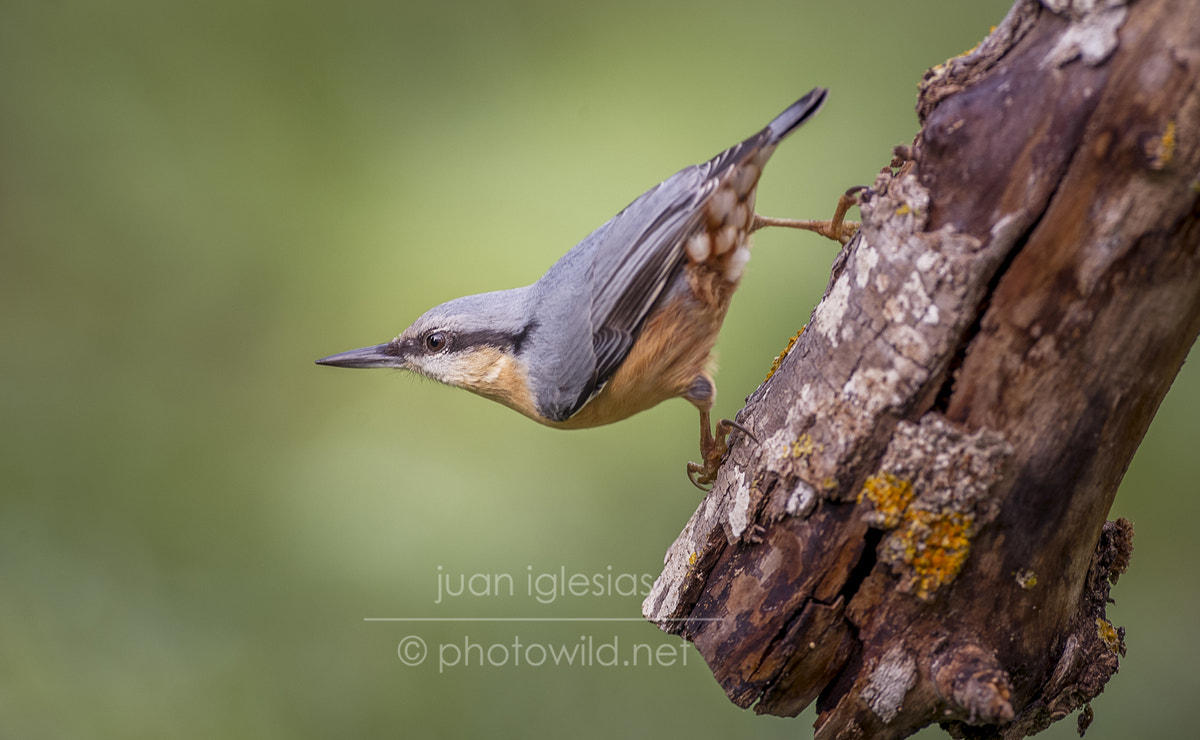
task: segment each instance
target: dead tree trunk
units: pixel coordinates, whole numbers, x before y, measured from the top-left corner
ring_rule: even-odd
[[[693,642],[733,702],[760,712],[793,716],[817,698],[817,738],[904,737],[936,721],[956,736],[1019,738],[1039,730],[1095,697],[1116,670],[1124,636],[1104,616],[1108,590],[1129,560],[1132,531],[1127,521],[1104,523],[1123,473],[1200,328],[1200,5],[1192,0],[1019,0],[1002,24],[977,49],[928,72],[917,105],[924,129],[864,195],[862,230],[838,258],[826,295],[778,369],[749,399],[738,419],[759,441],[738,435],[714,487],[667,554],[665,569],[643,607],[646,617]]]

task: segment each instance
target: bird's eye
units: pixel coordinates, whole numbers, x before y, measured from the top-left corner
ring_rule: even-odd
[[[426,349],[431,352],[439,352],[444,349],[448,344],[448,338],[445,332],[439,331],[435,331],[425,336],[424,342]]]

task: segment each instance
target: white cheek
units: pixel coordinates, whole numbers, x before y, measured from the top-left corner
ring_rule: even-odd
[[[432,364],[439,378],[446,383],[460,386],[466,384],[468,380],[467,366],[459,360],[457,363],[452,355],[438,355]]]
[[[446,362],[446,355],[435,355],[415,358],[410,361],[410,368],[414,371],[439,382],[453,384],[453,380],[447,376],[455,371],[453,364]]]
[[[433,379],[448,385],[470,389],[477,389],[495,381],[500,377],[502,370],[499,363],[486,363],[485,358],[467,353],[448,353],[444,354],[424,356],[415,364],[421,373]]]

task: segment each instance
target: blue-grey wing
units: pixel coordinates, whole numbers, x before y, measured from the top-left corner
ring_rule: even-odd
[[[558,347],[570,346],[572,350],[560,356],[563,366],[554,369],[553,376],[563,382],[550,407],[542,410],[554,420],[565,420],[578,411],[601,390],[628,355],[652,309],[684,262],[684,244],[701,224],[705,205],[730,166],[760,147],[763,133],[702,164],[687,168],[649,190],[579,244],[562,262],[561,276],[546,275],[555,285],[569,285],[591,298],[584,302],[579,292],[560,302],[564,311],[574,315],[558,317],[575,325],[562,328]],[[574,273],[577,279],[561,279]]]
[[[578,244],[540,280],[548,300],[545,306],[557,323],[553,360],[544,367],[531,370],[543,373],[543,387],[542,412],[559,422],[571,417],[601,390],[628,355],[652,309],[684,262],[685,241],[701,226],[705,204],[731,169],[767,147],[772,147],[820,108],[827,92],[819,87],[785,110],[763,130],[704,163],[686,168],[648,191]]]
[[[715,187],[715,181],[706,177],[704,165],[684,170],[647,193],[618,216],[606,236],[616,248],[597,250],[593,288],[591,340],[594,359],[594,372],[588,387],[583,388],[577,406],[582,407],[607,381],[627,356],[653,306],[684,261],[684,243],[698,226],[703,205]]]

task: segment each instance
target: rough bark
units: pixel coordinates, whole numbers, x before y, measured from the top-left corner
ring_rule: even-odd
[[[957,737],[1024,737],[1084,706],[1080,728],[1124,652],[1123,633],[1105,618],[1109,587],[1129,563],[1132,529],[1126,521],[1104,522],[1123,474],[1200,327],[1200,6],[1188,0],[1021,0],[978,48],[928,72],[917,105],[923,128],[863,197],[863,228],[837,259],[826,294],[775,373],[749,398],[738,418],[758,442],[738,433],[716,483],[667,554],[664,570],[643,607],[646,617],[694,642],[733,703],[791,717],[817,699],[817,738],[904,737],[935,721]]]

